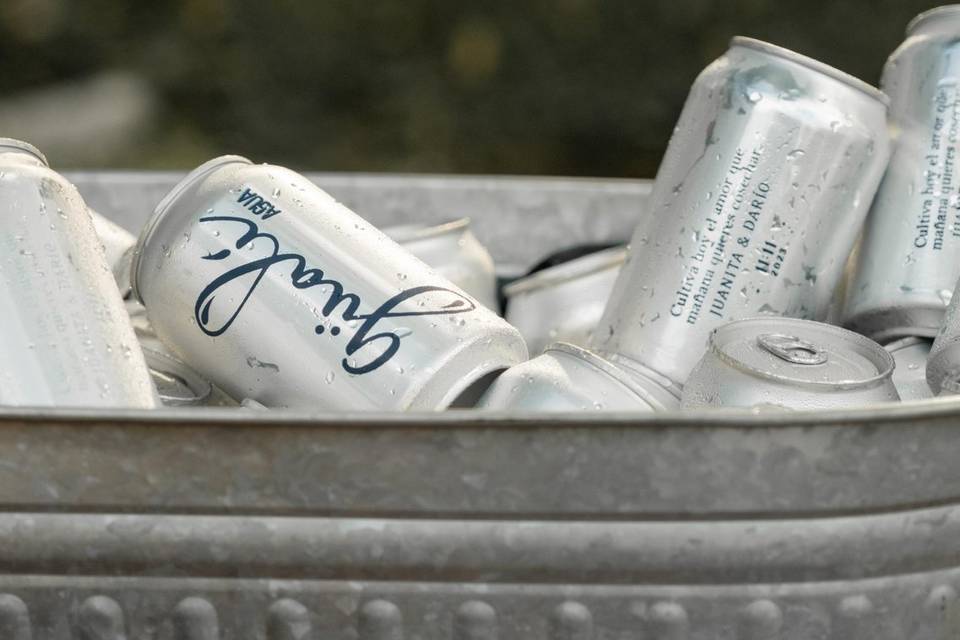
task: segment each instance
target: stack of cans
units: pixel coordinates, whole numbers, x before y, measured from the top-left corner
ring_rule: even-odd
[[[139,238],[87,208],[73,187],[49,168],[39,151],[14,139],[0,142],[0,200],[5,208],[0,292],[9,308],[0,342],[0,404],[154,408],[163,405],[231,405],[268,409],[286,407],[323,411],[480,409],[511,412],[627,411],[646,412],[723,407],[823,410],[960,393],[960,296],[952,295],[960,274],[960,57],[960,7],[950,5],[917,16],[885,67],[881,90],[817,61],[759,40],[740,37],[695,80],[657,175],[648,210],[627,245],[572,249],[501,288],[493,259],[462,217],[440,225],[411,224],[379,230],[300,174],[233,155],[216,158],[191,171],[159,204]]]

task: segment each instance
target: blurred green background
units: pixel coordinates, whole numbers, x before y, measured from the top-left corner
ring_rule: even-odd
[[[701,68],[723,52],[730,37],[738,33],[764,39],[818,58],[875,84],[886,56],[900,43],[908,19],[936,4],[911,0],[807,0],[799,3],[770,0],[544,0],[461,3],[449,0],[354,0],[350,1],[226,0],[1,0],[0,4],[1,64],[0,132],[37,143],[58,168],[89,167],[189,168],[216,154],[236,153],[301,169],[653,177],[689,86]]]

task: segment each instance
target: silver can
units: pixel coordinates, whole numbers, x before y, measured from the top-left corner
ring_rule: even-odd
[[[551,342],[563,342],[583,346],[588,344],[599,322],[627,253],[624,247],[600,251],[541,270],[511,283],[504,288],[507,304],[505,316],[508,322],[518,329],[525,340],[531,354],[540,354]]]
[[[116,223],[95,211],[90,209],[94,227],[102,245],[108,265],[113,269],[123,258],[126,253],[133,248],[136,243],[137,239],[134,235]]]
[[[935,337],[960,272],[960,161],[957,157],[960,146],[960,6],[946,6],[921,14],[909,24],[906,41],[891,55],[884,69],[882,85],[891,98],[891,117],[896,139],[890,165],[869,215],[855,275],[849,289],[843,325],[884,343],[902,336]]]
[[[899,397],[891,377],[894,367],[893,357],[883,347],[862,335],[828,324],[796,319],[763,317],[733,321],[711,332],[707,352],[692,372],[683,389],[682,406],[686,408],[715,406],[734,407],[772,406],[793,409],[829,409],[896,401]]]
[[[211,397],[212,389],[211,384],[178,359],[161,350],[156,350],[141,346],[144,355],[154,383],[158,391],[159,398],[164,406],[200,406],[206,404]]]
[[[511,368],[498,377],[477,403],[477,408],[488,410],[502,410],[516,412],[620,411],[637,412],[649,412],[680,408],[678,391],[668,388],[669,382],[653,372],[646,377],[634,370],[628,370],[588,350],[566,343],[550,344],[540,356]]]
[[[0,405],[155,408],[155,391],[85,203],[74,187],[49,167],[43,155],[29,144],[0,138],[0,199],[5,230],[0,236],[0,294],[3,317],[0,324]]]
[[[130,266],[132,262],[133,251],[137,241],[136,237],[124,228],[95,211],[90,210],[94,226],[103,248],[107,261],[123,299],[127,300],[131,295],[130,274]]]
[[[470,218],[459,218],[439,225],[409,224],[384,228],[383,232],[428,265],[432,267],[442,276],[459,287],[489,309],[495,310],[499,308],[495,267],[491,255],[470,230]]]
[[[212,160],[192,172],[163,199],[141,236],[132,271],[136,296],[145,305],[152,329],[185,362],[234,398],[250,398],[270,407],[303,407],[329,410],[440,409],[454,404],[464,391],[527,357],[520,333],[304,177],[280,166],[256,165],[235,155]]]
[[[926,364],[932,345],[932,340],[928,338],[909,336],[885,345],[886,350],[894,357],[895,367],[892,379],[902,401],[930,399],[933,395],[926,379]]]
[[[933,395],[957,395],[960,391],[960,296],[954,295],[946,311],[927,360],[926,371],[926,379]],[[960,285],[960,280],[955,284]]]
[[[710,330],[730,320],[766,314],[816,319],[826,318],[835,289],[885,167],[889,152],[885,97],[877,89],[821,63],[770,44],[734,37],[727,53],[711,65],[695,81],[656,178],[649,217],[639,224],[631,242],[631,254],[619,277],[591,346],[596,351],[626,355],[682,384],[703,353]]]

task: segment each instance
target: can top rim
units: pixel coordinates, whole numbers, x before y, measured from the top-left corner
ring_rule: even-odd
[[[193,395],[189,398],[183,397],[164,396],[161,392],[160,397],[165,404],[176,404],[182,406],[199,404],[206,400],[212,393],[212,388],[209,382],[180,360],[162,352],[141,345],[145,360],[150,371],[175,376],[183,382],[187,390]]]
[[[883,346],[888,352],[893,353],[903,349],[922,344],[932,345],[933,339],[919,336],[906,336],[884,345]]]
[[[752,49],[770,55],[775,56],[806,67],[856,89],[879,102],[889,108],[889,97],[879,89],[856,77],[810,57],[798,53],[786,48],[757,39],[744,36],[734,36],[730,42],[730,47],[738,46]]]
[[[618,382],[655,409],[662,410],[666,408],[644,384],[646,383],[673,396],[671,391],[652,379],[642,375],[640,371],[624,368],[596,353],[584,348],[566,342],[558,342],[548,345],[544,350],[544,354],[551,352],[563,353],[583,361],[595,369]]]
[[[956,18],[960,16],[960,5],[955,4],[945,5],[933,8],[916,15],[908,24],[905,31],[907,36],[912,35],[923,24],[942,19]]]
[[[433,225],[415,223],[398,225],[381,229],[383,233],[399,244],[432,238],[463,231],[470,226],[471,221],[470,217],[461,217]]]
[[[253,164],[249,159],[238,155],[224,155],[212,159],[202,164],[187,174],[157,205],[152,216],[141,232],[135,247],[130,267],[131,285],[134,297],[144,303],[138,287],[141,259],[144,247],[168,212],[171,205],[188,187],[221,166],[234,163]]]
[[[514,281],[503,288],[504,295],[509,298],[519,294],[563,283],[622,265],[626,259],[628,251],[625,245],[601,250],[563,263],[546,268]]]
[[[806,388],[833,390],[843,389],[848,390],[874,387],[892,376],[895,365],[892,355],[880,345],[860,334],[832,325],[805,320],[775,316],[763,316],[732,321],[711,331],[709,338],[709,350],[723,362],[734,369],[747,372],[757,377]],[[874,363],[878,373],[864,378],[830,381],[812,380],[783,375],[761,369],[730,355],[725,348],[728,343],[725,338],[750,325],[756,325],[756,330],[750,332],[754,337],[767,328],[779,333],[790,332],[793,327],[808,330],[815,328],[823,334],[842,339],[848,346],[858,349],[858,353]]]
[[[49,163],[44,154],[33,145],[27,142],[12,138],[4,137],[0,137],[0,149],[8,149],[27,153],[33,156],[42,162],[44,166],[49,167]]]

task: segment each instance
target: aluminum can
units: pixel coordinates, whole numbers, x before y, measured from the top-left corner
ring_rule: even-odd
[[[760,317],[735,321],[718,328],[711,333],[707,352],[692,372],[683,389],[682,404],[684,408],[707,407],[747,407],[770,406],[791,409],[831,409],[899,400],[892,378],[894,359],[883,347],[862,335],[828,324],[789,318]]]
[[[926,379],[933,395],[957,395],[960,391],[960,307],[960,296],[954,295],[945,313],[927,360],[926,373]],[[960,280],[955,284],[960,285]]]
[[[895,386],[901,399],[905,401],[927,399],[932,398],[933,394],[926,380],[926,364],[932,345],[932,339],[913,336],[909,336],[885,345],[886,350],[894,357],[895,365],[892,377]]]
[[[95,211],[90,210],[95,230],[103,248],[108,265],[113,269],[123,258],[126,253],[134,247],[137,239],[134,235],[116,223]]]
[[[957,157],[960,131],[960,6],[947,6],[920,15],[908,25],[906,41],[887,59],[881,85],[891,98],[890,113],[895,140],[893,156],[868,218],[854,278],[849,288],[843,324],[882,343],[904,336],[935,337],[960,272],[960,161]]]
[[[95,211],[90,209],[91,215],[95,229],[100,240],[109,266],[124,300],[129,299],[131,294],[130,275],[130,268],[134,248],[136,244],[137,238],[127,230]]]
[[[0,334],[0,405],[29,406],[114,407],[155,408],[156,394],[86,206],[76,189],[60,175],[50,169],[43,155],[29,144],[0,138],[0,199],[4,231],[0,236],[0,294],[3,317]]]
[[[159,399],[164,406],[200,406],[206,404],[211,397],[212,389],[211,384],[178,359],[160,350],[156,350],[141,346],[153,381],[158,391]]]
[[[647,378],[635,371],[626,369],[586,349],[566,343],[553,343],[539,356],[509,369],[495,380],[476,404],[479,409],[518,412],[620,411],[637,412],[652,412],[679,408],[679,394],[668,388],[669,382],[651,371]]]
[[[456,405],[462,393],[526,358],[526,347],[515,329],[301,175],[279,166],[257,165],[237,156],[225,156],[209,161],[191,173],[164,198],[141,235],[132,268],[135,295],[145,305],[152,330],[181,359],[234,398],[250,398],[267,406],[346,410],[439,409]]]
[[[437,225],[417,224],[399,225],[382,229],[384,233],[451,282],[489,309],[499,310],[497,283],[494,262],[490,254],[471,231],[469,218],[460,218]]]
[[[511,283],[504,288],[507,304],[505,316],[508,322],[518,329],[526,342],[531,354],[539,354],[552,342],[563,342],[586,347],[599,322],[627,252],[625,248],[619,247],[596,252],[541,270]]]
[[[651,201],[651,214],[636,227],[628,257],[592,342],[593,350],[630,357],[681,384],[703,354],[710,330],[730,320],[768,314],[821,320],[827,316],[833,295],[885,167],[889,152],[885,97],[875,88],[821,63],[765,42],[734,37],[727,53],[704,70],[693,85],[656,178]]]

